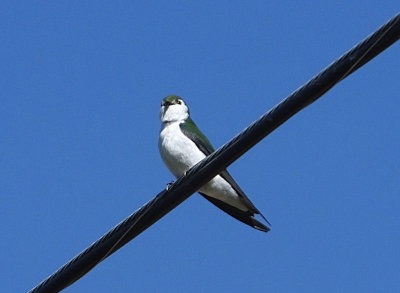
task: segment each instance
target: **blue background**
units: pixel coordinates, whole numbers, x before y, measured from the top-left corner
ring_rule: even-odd
[[[29,290],[159,192],[173,179],[159,157],[157,145],[160,124],[158,114],[161,99],[170,94],[180,94],[190,106],[193,119],[215,145],[219,147],[342,54],[399,12],[398,1],[355,1],[84,1],[2,1],[0,5],[1,62],[0,145],[1,292],[23,292]],[[66,292],[400,292],[400,161],[399,157],[400,143],[400,52],[397,43],[326,94],[323,98],[294,117],[232,165],[229,170],[254,203],[272,223],[272,231],[266,234],[252,229],[228,216],[196,194],[70,287]]]

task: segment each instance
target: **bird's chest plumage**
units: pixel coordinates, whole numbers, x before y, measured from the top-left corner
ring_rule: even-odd
[[[179,124],[182,122],[174,122],[166,125],[162,128],[160,133],[159,140],[159,150],[162,158],[165,163],[171,172],[177,177],[181,176],[189,169],[205,157],[205,156],[197,147],[193,141],[183,134],[181,130]]]

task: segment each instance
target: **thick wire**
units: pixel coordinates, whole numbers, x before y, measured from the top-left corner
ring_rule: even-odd
[[[50,276],[29,292],[58,292],[67,287],[79,279],[100,262],[134,238],[186,199],[203,185],[219,173],[292,116],[315,101],[336,84],[359,68],[390,46],[400,38],[400,13],[388,22],[301,87],[265,114],[230,141],[188,171],[186,175],[178,180],[167,190],[162,191],[153,199],[147,203],[97,241]]]

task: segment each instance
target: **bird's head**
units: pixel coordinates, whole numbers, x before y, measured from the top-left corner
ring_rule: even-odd
[[[164,98],[161,103],[160,115],[160,119],[162,123],[172,122],[179,121],[183,121],[189,118],[189,110],[182,98],[178,96],[174,95],[171,95]]]

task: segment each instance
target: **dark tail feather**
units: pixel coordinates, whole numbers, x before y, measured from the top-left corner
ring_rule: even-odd
[[[254,218],[254,213],[250,212],[251,211],[246,212],[227,204],[222,201],[219,200],[212,197],[210,197],[202,193],[199,193],[205,198],[219,208],[233,217],[242,222],[252,227],[261,231],[267,232],[271,229],[262,223],[261,222]],[[261,213],[259,213],[265,220],[269,225],[271,225]]]
[[[273,226],[271,224],[261,212],[257,210],[259,215],[262,217],[269,226]]]

